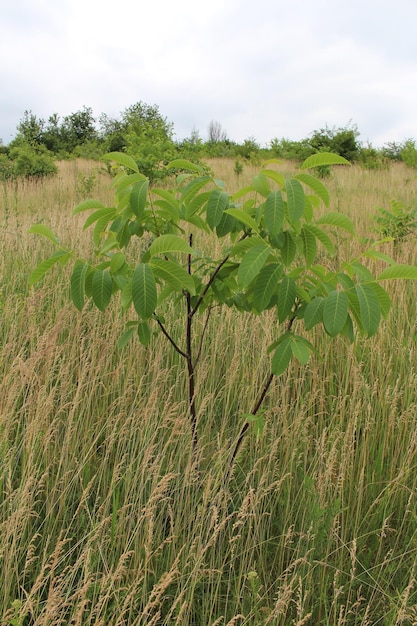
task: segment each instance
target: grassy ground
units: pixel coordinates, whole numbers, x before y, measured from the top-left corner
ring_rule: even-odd
[[[36,291],[28,289],[28,274],[50,251],[49,243],[26,232],[33,223],[41,221],[51,226],[64,242],[89,255],[89,234],[80,234],[80,221],[70,215],[76,203],[89,195],[111,204],[110,178],[92,162],[61,163],[59,177],[46,182],[3,185],[0,218],[0,494],[0,623],[6,625],[169,625],[188,626],[253,625],[412,625],[417,623],[417,335],[417,286],[403,282],[390,286],[394,309],[376,337],[350,345],[315,332],[314,341],[324,358],[311,360],[306,368],[293,367],[272,386],[266,405],[266,424],[263,436],[248,435],[229,483],[224,483],[224,468],[243,419],[239,415],[250,410],[269,368],[265,348],[274,331],[272,316],[243,318],[228,310],[213,313],[198,371],[199,427],[203,461],[198,475],[193,467],[182,364],[169,345],[157,340],[146,349],[134,342],[118,353],[116,343],[125,326],[116,305],[103,315],[88,306],[79,314],[68,301],[68,270],[59,268]],[[363,238],[371,235],[377,205],[388,208],[391,198],[416,203],[417,181],[411,171],[400,165],[372,173],[355,167],[338,169],[328,181],[333,207],[350,215]],[[210,165],[229,188],[243,184],[257,168],[246,166],[238,181],[231,162],[217,160]],[[415,239],[400,245],[398,261],[417,264]],[[176,311],[166,311],[175,334]],[[288,175],[295,168],[285,163],[279,170]]]

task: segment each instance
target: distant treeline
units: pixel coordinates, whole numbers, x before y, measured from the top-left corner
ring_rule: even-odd
[[[263,147],[251,136],[239,144],[229,139],[226,131],[218,121],[211,121],[208,126],[206,140],[202,139],[198,130],[194,130],[189,138],[179,141],[175,140],[174,127],[160,112],[158,106],[139,102],[127,108],[116,118],[103,114],[96,119],[91,108],[87,107],[61,118],[56,112],[46,120],[38,117],[30,110],[25,112],[17,127],[17,135],[8,146],[0,145],[0,179],[20,177],[39,177],[54,174],[57,170],[55,160],[75,158],[99,159],[105,153],[115,151],[127,152],[135,158],[142,172],[152,180],[163,176],[162,165],[175,158],[184,158],[195,161],[215,157],[225,157],[235,159],[237,172],[243,160],[259,163],[264,159],[279,158],[300,162],[312,154],[323,151],[336,153],[369,169],[381,169],[388,166],[391,161],[402,161],[411,167],[417,168],[417,147],[415,139],[407,139],[399,143],[391,142],[380,148],[362,144],[359,140],[360,133],[356,125],[349,123],[345,127],[335,128],[326,127],[314,131],[304,139],[295,141],[285,138],[273,138],[267,147]]]

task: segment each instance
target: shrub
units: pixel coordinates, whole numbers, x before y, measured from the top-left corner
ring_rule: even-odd
[[[319,130],[314,131],[310,140],[311,147],[317,152],[328,151],[339,155],[350,161],[357,161],[359,154],[360,146],[357,140],[359,132],[356,126],[329,129],[327,126]]]
[[[366,147],[361,147],[359,152],[358,159],[359,164],[365,169],[372,170],[380,170],[388,168],[388,159],[383,152],[378,150],[370,145]]]
[[[410,235],[417,232],[417,207],[412,208],[399,201],[393,200],[391,203],[391,211],[381,208],[378,209],[379,215],[374,218],[378,226],[378,232],[384,237],[391,237],[394,242],[394,248],[398,247],[400,243]]]
[[[400,156],[402,161],[408,166],[413,168],[417,168],[417,149],[415,140],[411,139],[407,139],[404,143],[400,151]]]
[[[26,144],[11,149],[10,154],[10,158],[13,164],[12,173],[12,177],[36,178],[40,178],[57,174],[58,169],[55,164],[52,156],[46,149],[41,146],[35,148]]]

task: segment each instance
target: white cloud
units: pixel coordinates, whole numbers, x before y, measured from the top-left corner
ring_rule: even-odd
[[[260,0],[254,5],[252,0],[214,0],[197,6],[193,0],[162,0],[152,3],[123,0],[111,3],[95,0],[5,0],[0,27],[0,56],[5,60],[0,69],[0,135],[7,143],[13,135],[25,108],[46,119],[53,112],[65,115],[90,105],[97,117],[102,111],[114,116],[139,100],[159,106],[161,113],[173,122],[178,136],[185,137],[196,127],[204,137],[211,119],[219,120],[231,138],[240,141],[251,135],[264,144],[274,137],[302,138],[318,127],[357,123],[363,138],[378,144],[417,135],[414,115],[417,97],[417,46],[413,28],[417,18],[417,4],[412,0],[355,0],[343,4],[329,0]]]

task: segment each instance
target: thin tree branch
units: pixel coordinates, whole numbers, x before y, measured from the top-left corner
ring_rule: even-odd
[[[194,459],[196,459],[198,451],[197,415],[197,412],[195,400],[195,363],[193,363],[192,350],[192,320],[193,316],[191,314],[192,309],[191,304],[191,294],[186,290],[185,295],[187,308],[186,331],[186,355],[188,375],[189,407],[192,435],[192,446]],[[191,253],[188,256],[188,272],[190,276],[192,272],[191,267]],[[190,233],[189,240],[190,247],[192,247],[193,239],[193,235]]]
[[[230,254],[228,254],[219,264],[214,271],[204,289],[190,313],[191,317],[195,315],[200,305],[204,298],[214,281],[219,272],[224,265],[230,258]],[[248,236],[246,233],[238,240],[241,241]]]
[[[237,438],[228,466],[224,479],[225,483],[229,479],[232,468],[236,459],[246,433],[250,424],[247,420],[242,426]],[[255,403],[251,414],[256,415],[263,403],[274,378],[274,375],[271,371],[264,385],[258,398]],[[294,322],[296,318],[296,313],[297,307],[288,321],[287,328],[287,332],[291,331]]]
[[[162,332],[177,352],[179,354],[186,359],[187,359],[187,354],[178,346],[174,340],[169,334],[160,320],[156,318],[157,323],[159,326]]]

